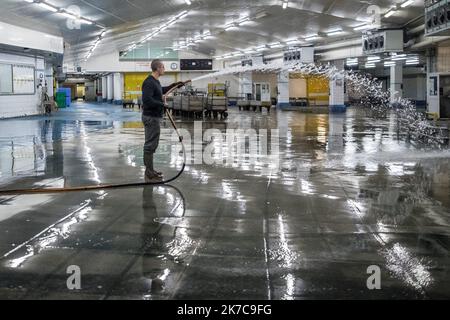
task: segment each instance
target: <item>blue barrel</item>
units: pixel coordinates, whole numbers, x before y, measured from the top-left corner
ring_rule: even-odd
[[[60,93],[60,92],[65,94],[66,98],[66,107],[69,107],[71,103],[71,88],[70,88],[60,87],[62,88],[58,88],[57,92]]]

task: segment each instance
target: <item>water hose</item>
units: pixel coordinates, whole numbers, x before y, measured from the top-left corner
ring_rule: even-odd
[[[167,180],[151,182],[124,183],[120,184],[102,184],[98,185],[74,187],[54,188],[40,188],[24,189],[4,190],[0,190],[0,195],[38,194],[60,193],[71,192],[87,191],[100,190],[124,188],[133,187],[152,186],[161,185],[167,184],[179,178],[184,171],[186,164],[186,156],[185,147],[183,142],[183,138],[179,132],[177,127],[172,117],[166,108],[166,114],[169,119],[179,138],[182,148],[183,158],[183,162],[182,167],[176,175]],[[191,80],[179,84],[170,89],[164,96],[164,101],[167,102],[167,96],[180,87],[184,86],[187,83]]]

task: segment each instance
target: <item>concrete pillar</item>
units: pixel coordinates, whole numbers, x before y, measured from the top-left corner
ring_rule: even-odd
[[[114,79],[114,90],[113,88],[114,96],[114,104],[121,105],[123,101],[122,102],[123,96],[123,90],[124,86],[123,81],[123,74],[121,73],[114,73],[113,77]]]
[[[107,102],[107,76],[106,78],[105,76],[101,78],[102,86],[102,100],[103,102]]]
[[[331,154],[330,158],[341,158],[344,153],[344,126],[346,114],[330,114],[329,119],[329,133],[327,151],[330,156]]]
[[[107,102],[109,103],[113,103],[114,96],[113,75],[114,74],[109,74],[107,77]]]
[[[338,71],[342,71],[335,74],[330,80],[329,84],[330,88],[329,105],[329,109],[331,113],[339,113],[346,112],[344,85],[344,60],[334,61],[333,66],[337,67]]]
[[[45,67],[45,80],[47,84],[47,93],[50,98],[54,96],[54,89],[53,87],[54,85],[53,68],[51,64],[46,64]]]
[[[289,71],[285,70],[284,70],[279,73],[278,74],[277,79],[278,77],[278,86],[277,84],[278,90],[278,102],[277,106],[281,108],[290,107],[289,98]]]
[[[253,93],[253,85],[252,72],[248,72],[240,74],[239,79],[239,88],[240,92],[239,93],[241,97],[246,98],[249,94],[252,95]]]
[[[394,104],[398,99],[403,97],[403,65],[400,63],[390,67],[390,88],[391,96],[390,100],[391,104]]]
[[[101,79],[99,78],[94,81],[95,98],[95,102],[100,102],[98,94],[101,92]]]

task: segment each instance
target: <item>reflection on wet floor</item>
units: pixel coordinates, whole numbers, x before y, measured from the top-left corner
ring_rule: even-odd
[[[179,299],[243,299],[450,298],[449,260],[450,236],[450,150],[427,148],[410,143],[398,136],[393,119],[374,120],[352,108],[345,115],[319,115],[288,112],[259,113],[231,111],[228,121],[205,121],[202,130],[255,129],[260,139],[264,129],[279,129],[279,164],[273,167],[271,155],[206,164],[189,163],[185,172],[173,185],[63,194],[0,196],[0,298],[79,299]],[[53,116],[6,120],[0,121],[0,188],[56,187],[142,181],[144,171],[142,157],[143,130],[138,112],[109,105],[76,105]],[[171,140],[172,132],[167,121],[156,160],[157,165],[167,177],[175,174],[182,165],[177,144]],[[203,144],[191,144],[192,161],[210,145],[215,147],[214,159],[218,160],[227,147],[225,141],[209,139]],[[81,290],[67,290],[67,266],[78,265],[81,271]],[[381,290],[367,290],[367,268],[372,265],[381,267]],[[192,121],[177,119],[179,127],[194,135]]]

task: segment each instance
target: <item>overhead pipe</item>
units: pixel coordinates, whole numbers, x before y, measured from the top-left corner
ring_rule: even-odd
[[[318,46],[315,47],[315,51],[318,52],[324,51],[332,49],[337,49],[341,48],[350,47],[361,45],[361,37],[357,38],[355,38],[350,40],[342,41],[337,42],[326,45]]]
[[[442,36],[438,37],[431,37],[425,38],[427,40],[424,40],[413,45],[409,47],[409,49],[414,50],[420,49],[439,43],[443,41],[450,40],[450,36]],[[425,37],[421,38],[423,39]]]

